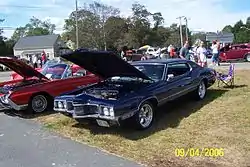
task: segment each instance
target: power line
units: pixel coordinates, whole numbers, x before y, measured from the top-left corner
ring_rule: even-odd
[[[5,30],[15,30],[20,27],[0,27],[0,29]],[[64,28],[55,28],[55,30],[62,31],[60,30],[64,30]]]
[[[11,8],[9,7],[14,8],[23,8],[36,9],[51,8],[57,8],[62,6],[54,6],[56,5],[52,6],[36,6],[22,5],[0,5],[0,9],[2,7],[6,7]]]

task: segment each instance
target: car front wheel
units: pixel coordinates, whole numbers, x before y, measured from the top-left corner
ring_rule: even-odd
[[[201,81],[200,81],[199,85],[195,91],[193,92],[194,94],[195,99],[197,100],[201,100],[205,98],[206,94],[207,88],[205,84],[205,81],[203,80]]]
[[[48,106],[48,98],[44,95],[38,94],[40,95],[35,95],[31,100],[29,106],[29,110],[33,113],[41,113],[47,110]]]
[[[147,129],[152,126],[152,125],[154,118],[154,106],[149,102],[144,102],[140,107],[139,111],[132,117],[133,121],[135,125],[136,129],[142,130]]]

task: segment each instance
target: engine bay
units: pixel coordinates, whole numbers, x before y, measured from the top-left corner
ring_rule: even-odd
[[[114,83],[102,82],[90,88],[84,90],[82,93],[85,94],[98,98],[102,99],[115,100],[127,93],[130,93],[137,89],[138,89],[142,87],[142,83],[134,84],[136,83],[130,84],[132,83]]]

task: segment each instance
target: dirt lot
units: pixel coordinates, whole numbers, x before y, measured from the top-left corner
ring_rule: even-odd
[[[146,131],[136,131],[126,128],[104,128],[91,124],[82,125],[78,124],[73,120],[59,114],[53,114],[45,116],[40,116],[35,119],[41,122],[48,128],[72,139],[81,142],[87,143],[99,147],[108,151],[139,162],[152,166],[162,167],[169,166],[250,166],[250,111],[249,107],[250,101],[250,71],[236,71],[235,88],[218,88],[216,84],[208,90],[207,95],[205,100],[197,102],[187,98],[182,98],[176,101],[170,103],[159,109],[157,115],[157,120],[152,128]],[[182,148],[187,149],[196,148],[201,150],[207,148],[222,148],[225,155],[214,157],[205,156],[205,154],[197,156],[197,155],[192,156],[176,157],[175,152],[175,148]]]

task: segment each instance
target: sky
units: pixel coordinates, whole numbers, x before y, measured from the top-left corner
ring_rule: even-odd
[[[176,18],[180,16],[186,16],[188,19],[188,27],[193,31],[204,31],[215,32],[222,29],[225,25],[232,25],[241,19],[244,23],[246,19],[250,14],[250,0],[156,0],[95,0],[118,8],[119,8],[122,16],[127,16],[131,15],[131,4],[137,2],[145,6],[151,12],[161,12],[164,18],[164,25],[167,26],[179,22]],[[49,19],[55,24],[57,29],[54,33],[61,33],[63,30],[64,21],[75,8],[75,0],[24,0],[20,1],[16,0],[2,0],[0,3],[0,19],[5,19],[5,22],[0,23],[0,27],[14,27],[12,28],[4,28],[4,35],[9,38],[14,32],[13,28],[23,26],[27,23],[32,16],[36,17],[42,20]],[[78,0],[78,6],[81,7],[85,3],[89,3],[94,2],[91,0]],[[36,8],[25,8],[21,6],[27,6],[38,7]]]

